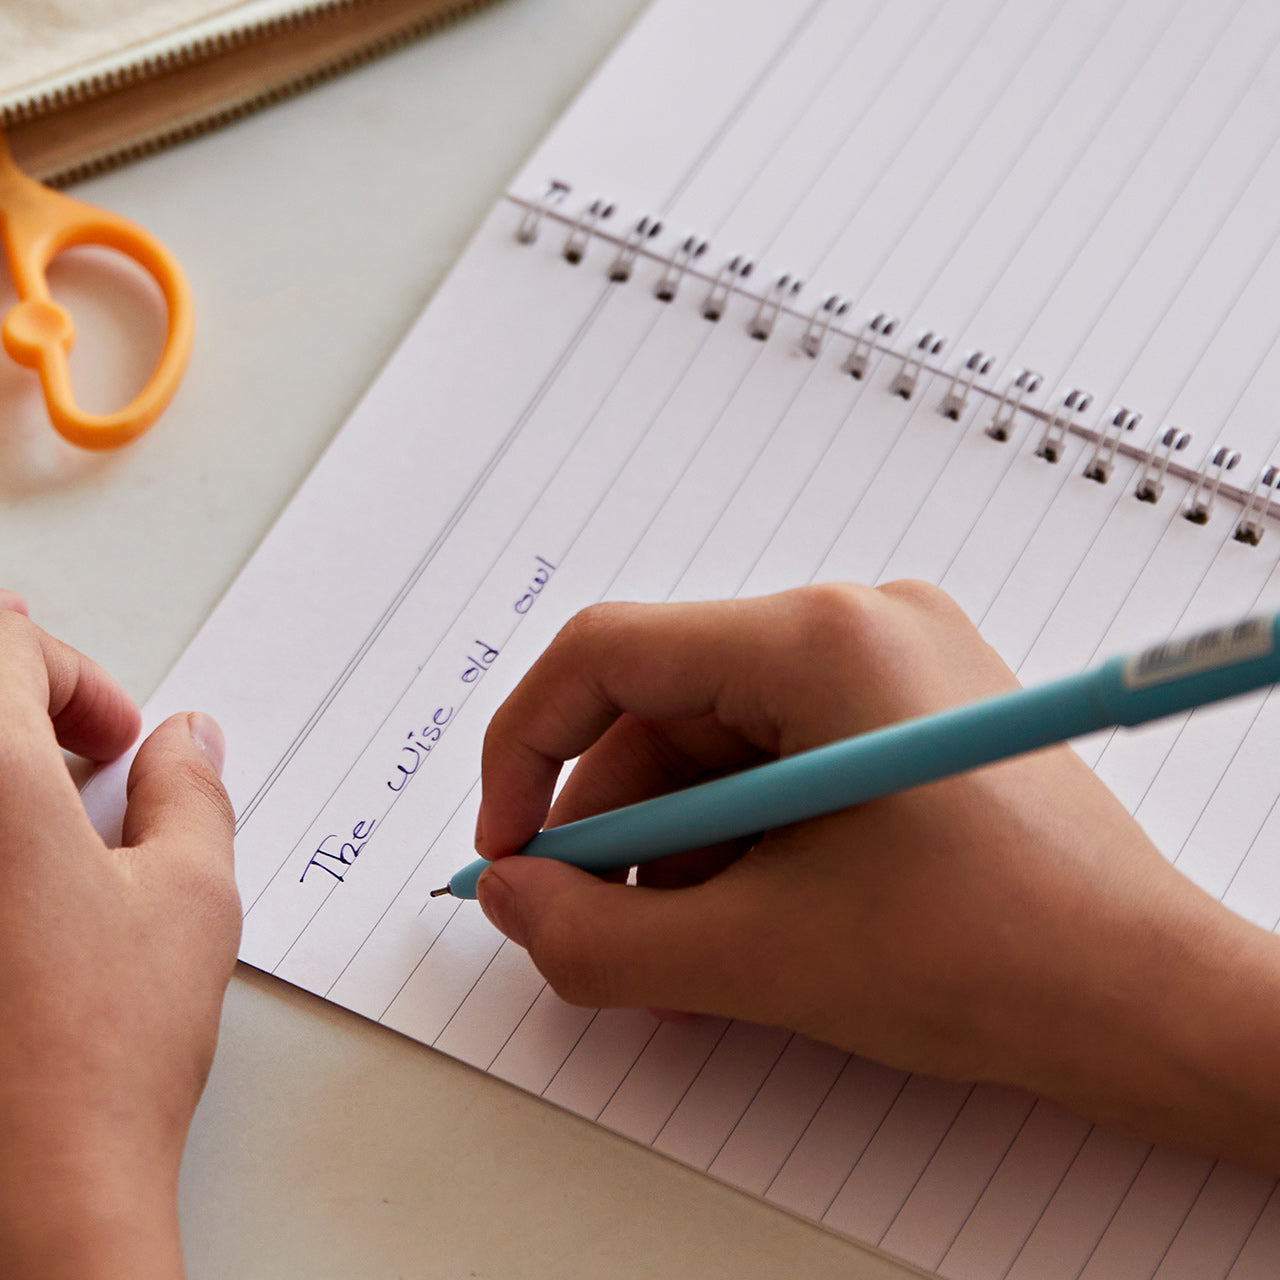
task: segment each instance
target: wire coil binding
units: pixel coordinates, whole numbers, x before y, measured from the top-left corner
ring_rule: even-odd
[[[528,207],[516,230],[516,240],[522,244],[531,245],[536,242],[542,220],[549,210],[565,198],[571,189],[566,183],[556,180],[552,180],[541,198]]]
[[[710,241],[690,232],[665,251],[656,248],[665,224],[652,213],[639,217],[626,234],[611,233],[605,225],[615,212],[615,203],[602,197],[589,200],[574,217],[562,208],[573,188],[555,179],[533,200],[510,197],[522,210],[515,232],[516,241],[530,246],[538,240],[542,223],[549,218],[567,228],[560,254],[575,266],[584,260],[594,237],[617,248],[605,274],[611,283],[629,281],[643,258],[653,262],[657,275],[652,294],[663,303],[675,301],[687,276],[694,276],[708,286],[697,309],[710,322],[720,322],[738,293],[755,306],[744,326],[750,337],[765,342],[785,317],[802,326],[795,348],[810,359],[818,359],[835,339],[849,339],[850,348],[839,370],[862,381],[885,355],[896,357],[897,366],[888,384],[890,393],[911,400],[926,373],[948,379],[937,408],[942,416],[958,422],[974,400],[993,406],[984,433],[995,441],[1010,441],[1021,418],[1037,419],[1044,425],[1032,453],[1050,464],[1062,460],[1073,434],[1092,446],[1080,475],[1107,484],[1121,454],[1141,464],[1133,492],[1138,501],[1158,503],[1171,476],[1188,484],[1188,496],[1180,514],[1191,523],[1207,525],[1219,496],[1239,503],[1243,511],[1231,537],[1251,547],[1261,542],[1267,517],[1280,517],[1280,464],[1269,464],[1247,492],[1226,482],[1242,459],[1238,450],[1220,446],[1198,471],[1177,461],[1190,444],[1191,432],[1166,426],[1145,449],[1129,444],[1142,415],[1122,405],[1094,426],[1083,421],[1095,398],[1081,387],[1068,390],[1050,411],[1032,402],[1044,382],[1041,373],[1024,366],[998,391],[985,384],[998,361],[981,349],[971,349],[950,373],[940,363],[947,340],[927,329],[905,350],[896,347],[899,318],[879,310],[853,331],[845,327],[853,308],[849,299],[830,292],[806,315],[795,307],[804,283],[790,273],[779,274],[767,288],[754,290],[749,285],[757,264],[743,253],[732,255],[714,273],[702,266],[710,251]]]
[[[1126,433],[1134,431],[1141,420],[1141,415],[1121,405],[1105,425],[1102,431],[1098,436],[1092,452],[1083,472],[1085,478],[1104,484],[1109,480],[1120,443]]]
[[[951,420],[958,421],[965,408],[979,378],[985,378],[994,364],[993,358],[978,350],[973,350],[966,358],[953,375],[939,408],[940,413]]]
[[[1264,471],[1251,492],[1244,513],[1233,534],[1235,540],[1254,546],[1258,545],[1263,535],[1263,518],[1273,494],[1280,480],[1280,467],[1271,464]]]
[[[705,254],[708,248],[708,242],[690,235],[675,246],[666,262],[666,266],[654,289],[654,295],[659,301],[670,302],[675,299],[683,279],[695,262]]]
[[[738,285],[750,278],[755,264],[739,255],[735,255],[718,272],[702,304],[701,313],[704,318],[714,323],[719,321],[729,301]]]
[[[1241,456],[1239,452],[1224,446],[1217,449],[1210,460],[1202,469],[1183,513],[1186,519],[1195,524],[1207,524],[1225,475],[1237,466]]]
[[[562,250],[562,257],[572,265],[578,265],[584,258],[591,239],[600,223],[610,218],[615,211],[615,205],[598,197],[583,209],[567,237]]]
[[[1071,426],[1078,423],[1081,417],[1091,406],[1093,398],[1090,393],[1077,388],[1068,392],[1048,420],[1034,454],[1051,463],[1057,463],[1061,458]]]
[[[1156,445],[1149,451],[1134,491],[1135,496],[1142,502],[1157,503],[1164,492],[1164,482],[1174,453],[1184,451],[1191,441],[1191,433],[1169,426],[1158,438]]]
[[[608,278],[614,283],[624,283],[629,279],[640,251],[645,242],[654,238],[662,232],[662,221],[644,214],[639,220],[623,244],[608,271]]]
[[[890,386],[891,393],[908,400],[912,397],[916,389],[920,376],[928,361],[939,356],[945,347],[946,339],[937,335],[931,330],[922,334],[913,347],[902,358],[899,369]]]
[[[848,313],[851,304],[835,294],[829,294],[813,312],[798,343],[799,349],[810,358],[816,358],[820,355],[832,327]]]
[[[753,339],[761,341],[767,340],[771,333],[778,314],[788,302],[794,300],[803,288],[803,281],[793,278],[788,274],[783,274],[762,298],[748,327],[748,333]]]
[[[1010,438],[1015,420],[1027,396],[1035,393],[1041,385],[1042,377],[1038,372],[1024,368],[1009,383],[999,401],[991,422],[986,429],[986,434],[993,439],[1002,442],[1007,442]]]
[[[852,349],[842,368],[844,372],[859,380],[866,377],[872,358],[879,354],[882,343],[886,343],[896,330],[899,322],[896,318],[881,312],[868,321],[861,333],[854,339]]]

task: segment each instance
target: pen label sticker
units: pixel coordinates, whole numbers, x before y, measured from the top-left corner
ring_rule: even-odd
[[[1123,678],[1126,688],[1138,689],[1196,673],[1264,657],[1271,653],[1273,646],[1272,621],[1268,618],[1254,618],[1192,637],[1155,646],[1130,658],[1124,667]]]

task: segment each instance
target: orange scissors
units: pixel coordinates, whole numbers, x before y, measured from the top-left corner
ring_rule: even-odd
[[[37,371],[50,418],[57,431],[72,444],[99,451],[124,445],[145,432],[169,403],[186,368],[193,337],[193,309],[189,286],[175,258],[160,242],[129,220],[55,192],[23,174],[14,162],[4,136],[0,132],[0,238],[18,299],[0,328],[4,348],[16,362]],[[49,264],[64,249],[84,245],[106,246],[131,258],[152,276],[163,293],[168,312],[167,337],[152,379],[128,405],[112,414],[88,414],[75,405],[67,360],[75,337],[71,316],[52,299],[45,273]]]

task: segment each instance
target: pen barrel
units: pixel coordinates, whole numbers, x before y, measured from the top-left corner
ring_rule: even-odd
[[[1134,725],[1216,701],[1280,680],[1280,614],[1161,645],[1074,676],[882,728],[701,785],[539,833],[521,851],[524,855],[556,859],[596,873],[614,870],[827,814],[1114,725]],[[454,896],[471,897],[487,863],[476,861],[459,871],[449,883]]]
[[[1280,680],[1280,615],[1250,618],[1236,624],[1156,646],[1128,658],[1112,659],[1096,672],[1106,684],[1105,696],[1117,724],[1130,726],[1236,696]]]
[[[593,871],[617,869],[832,812],[1091,731],[1108,723],[1106,703],[1092,678],[1077,677],[889,726],[675,793],[539,833],[521,850],[525,855],[553,858]]]

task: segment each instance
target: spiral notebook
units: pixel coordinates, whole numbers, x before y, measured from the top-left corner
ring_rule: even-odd
[[[1280,1195],[1273,1180],[1106,1131],[1013,1090],[911,1077],[775,1030],[733,1023],[660,1024],[645,1012],[594,1012],[564,1006],[471,905],[427,897],[470,852],[480,740],[492,710],[569,615],[601,597],[664,600],[765,592],[815,579],[930,578],[951,592],[1025,681],[1050,677],[1165,635],[1280,607],[1280,346],[1280,11],[1268,0],[657,0],[493,209],[462,260],[153,702],[151,719],[192,703],[214,712],[231,738],[246,960],[740,1187],[950,1278],[1259,1277],[1280,1274]],[[1280,919],[1280,699],[1261,694],[1123,735],[1096,735],[1078,748],[1180,867],[1235,910],[1272,930]]]

